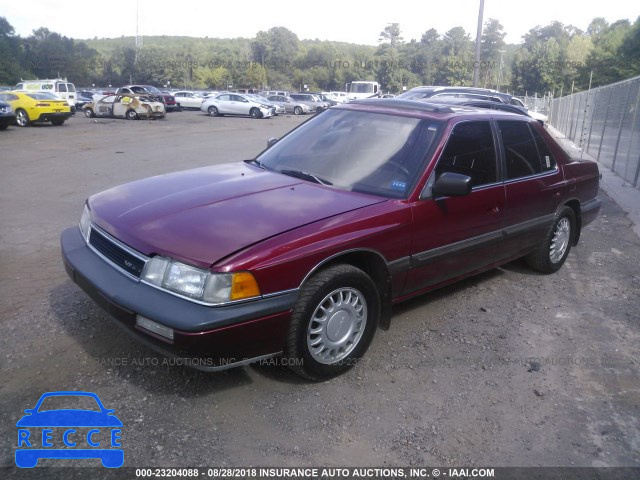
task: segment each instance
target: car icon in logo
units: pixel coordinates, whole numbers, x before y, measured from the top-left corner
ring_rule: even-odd
[[[40,458],[55,459],[100,459],[105,468],[120,468],[124,462],[124,453],[121,443],[121,428],[123,424],[114,414],[114,409],[106,409],[95,393],[75,391],[44,392],[34,408],[25,410],[26,415],[17,422],[18,432],[18,448],[15,452],[15,461],[17,466],[23,468],[34,468]],[[70,404],[84,408],[69,408]]]

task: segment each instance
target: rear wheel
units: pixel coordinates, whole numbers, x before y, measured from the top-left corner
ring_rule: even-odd
[[[569,207],[565,206],[559,211],[555,221],[543,240],[537,248],[526,257],[526,261],[531,268],[542,273],[553,273],[559,270],[565,262],[570,251],[572,242],[575,237],[574,229],[576,224],[574,211]]]
[[[8,127],[8,125],[4,124],[2,125],[0,125],[0,131],[6,130]]]
[[[29,126],[31,122],[30,121],[28,115],[25,110],[21,109],[17,109],[16,112],[16,121],[17,125],[21,127],[25,127]]]
[[[57,119],[58,120],[52,120],[52,124],[55,126],[62,126],[64,124],[65,120],[61,120]]]
[[[208,114],[213,117],[218,116],[219,113],[217,108],[214,106],[209,106],[207,110]]]
[[[133,110],[128,110],[126,113],[126,118],[129,120],[134,120],[138,119],[138,117],[137,113]]]
[[[312,277],[302,289],[292,315],[292,320],[286,347],[286,355],[292,360],[288,363],[294,371],[305,378],[316,381],[328,379],[343,373],[356,364],[365,353],[374,335],[380,315],[380,299],[376,286],[368,275],[354,266],[341,264],[323,270]]]
[[[260,110],[259,109],[254,107],[250,111],[250,116],[255,119],[259,119],[263,116]]]
[[[293,111],[295,115],[301,115],[303,112],[301,107],[297,106],[296,106]]]

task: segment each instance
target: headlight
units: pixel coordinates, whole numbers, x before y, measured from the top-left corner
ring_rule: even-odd
[[[79,224],[80,231],[86,242],[88,243],[91,223],[91,218],[90,211],[86,203],[81,216]]]
[[[252,274],[248,272],[226,273],[214,273],[173,260],[158,256],[152,258],[147,262],[141,278],[146,282],[157,287],[171,291],[184,296],[210,304],[222,304],[234,301],[258,297],[260,293],[257,283]]]

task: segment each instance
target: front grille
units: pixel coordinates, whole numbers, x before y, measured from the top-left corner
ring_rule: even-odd
[[[90,233],[89,242],[92,247],[112,263],[118,267],[136,278],[140,278],[145,264],[144,260],[138,258],[116,243],[98,231],[92,228]]]

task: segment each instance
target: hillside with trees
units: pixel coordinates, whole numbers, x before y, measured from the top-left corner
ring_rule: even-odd
[[[345,90],[345,84],[355,80],[378,80],[386,91],[396,93],[417,85],[471,85],[474,71],[474,41],[461,26],[442,33],[430,28],[418,39],[404,40],[399,23],[389,24],[381,31],[378,47],[318,40],[301,40],[289,30],[281,26],[258,32],[254,38],[229,39],[161,36],[144,37],[144,46],[136,50],[134,37],[75,40],[40,27],[27,37],[18,37],[8,20],[0,16],[0,85],[12,86],[22,79],[65,76],[79,86],[116,86],[128,83],[149,83],[154,85],[196,89],[258,88],[266,87],[299,90],[306,86],[313,90]],[[480,86],[531,95],[567,93],[573,84],[576,90],[586,89],[593,73],[593,87],[640,75],[640,18],[633,23],[623,20],[611,23],[596,17],[585,31],[557,22],[531,29],[520,44],[506,44],[504,28],[495,18],[485,21],[481,44]]]

